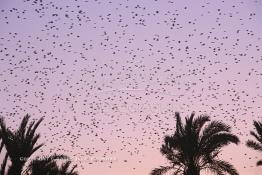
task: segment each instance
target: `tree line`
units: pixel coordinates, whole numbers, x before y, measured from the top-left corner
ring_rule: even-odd
[[[233,134],[230,126],[220,121],[211,121],[209,115],[200,115],[196,117],[194,112],[188,117],[185,118],[184,124],[181,119],[180,113],[175,112],[176,124],[174,134],[164,136],[164,142],[160,149],[161,154],[166,157],[169,163],[169,166],[161,166],[152,170],[149,175],[163,175],[171,171],[173,175],[200,175],[202,170],[209,170],[212,174],[221,175],[229,174],[230,175],[238,175],[239,173],[233,165],[226,161],[219,158],[222,148],[232,143],[238,145],[240,141],[237,135]],[[63,154],[56,154],[48,155],[43,158],[38,156],[31,160],[30,157],[41,148],[45,144],[36,144],[40,137],[40,134],[35,132],[43,120],[41,117],[38,121],[33,121],[29,123],[30,116],[27,114],[22,120],[18,128],[13,131],[7,126],[3,117],[0,118],[0,138],[1,142],[0,147],[0,154],[5,147],[5,150],[0,169],[0,175],[78,175],[80,174],[76,171],[77,165],[73,165],[69,157]],[[255,130],[250,132],[253,139],[246,142],[246,146],[255,150],[262,152],[262,122],[254,121]],[[257,160],[257,166],[262,165],[262,160]],[[61,164],[57,163],[62,160]],[[8,166],[8,160],[10,165]]]

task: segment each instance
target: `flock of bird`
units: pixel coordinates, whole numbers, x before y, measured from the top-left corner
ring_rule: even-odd
[[[233,127],[233,131],[243,139],[240,148],[231,148],[244,150],[242,158],[249,161],[239,165],[248,172],[255,171],[254,163],[257,159],[244,146],[244,142],[249,136],[253,120],[261,120],[261,96],[262,79],[261,28],[257,6],[261,7],[261,1],[246,1],[236,0],[228,1],[218,0],[214,1],[202,0],[198,1],[158,0],[143,1],[135,0],[73,0],[69,1],[17,0],[13,1],[3,0],[0,4],[0,115],[6,117],[7,122],[15,127],[26,113],[31,114],[33,119],[44,115],[45,119],[39,129],[43,140],[46,144],[41,152],[61,152],[80,159],[77,161],[82,172],[91,172],[98,175],[100,171],[116,172],[122,168],[132,174],[139,172],[148,173],[154,166],[148,162],[152,152],[160,157],[159,148],[163,140],[164,135],[172,133],[175,125],[174,112],[179,111],[185,116],[195,111],[199,114],[207,114],[216,120],[222,120]],[[101,162],[103,158],[113,158],[101,165],[98,161],[84,160],[94,156]],[[233,161],[238,159],[232,156],[224,155]],[[153,165],[161,164],[156,159]]]

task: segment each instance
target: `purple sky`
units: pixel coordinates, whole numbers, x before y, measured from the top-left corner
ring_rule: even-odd
[[[245,147],[245,142],[249,137],[249,131],[253,129],[252,120],[261,120],[262,89],[262,56],[261,52],[262,10],[262,0],[242,0],[209,1],[135,0],[100,0],[44,1],[0,0],[0,115],[5,117],[8,124],[15,127],[27,112],[34,118],[44,116],[45,120],[38,130],[42,135],[41,141],[46,143],[42,150],[46,154],[57,152],[67,154],[73,158],[83,160],[77,161],[80,174],[106,175],[144,175],[165,162],[159,151],[164,135],[172,133],[175,125],[174,112],[179,111],[185,117],[194,111],[198,114],[208,114],[215,120],[222,120],[233,127],[233,132],[241,137],[240,146],[229,145],[220,156],[233,163],[241,175],[257,175],[262,169],[255,166],[260,154]],[[101,159],[112,159],[112,161],[95,162],[92,158]]]

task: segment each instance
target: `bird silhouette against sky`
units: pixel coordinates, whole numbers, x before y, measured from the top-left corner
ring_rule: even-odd
[[[164,136],[172,133],[175,126],[174,114],[178,111],[184,116],[194,111],[198,114],[209,114],[213,120],[221,120],[232,127],[234,134],[240,136],[240,146],[229,146],[220,156],[234,164],[241,174],[256,175],[262,168],[254,166],[259,154],[247,148],[244,143],[249,137],[253,120],[262,121],[262,105],[262,66],[261,37],[262,0],[249,1],[233,0],[228,1],[218,0],[181,1],[175,0],[150,0],[146,1],[132,0],[72,0],[68,1],[34,0],[1,0],[0,7],[0,115],[6,118],[6,122],[15,127],[24,115],[28,113],[35,119],[45,118],[38,131],[43,134],[41,140],[47,143],[39,153],[60,153],[75,158],[80,174],[88,174],[103,175],[104,173],[117,175],[124,174],[140,175],[148,174],[152,168],[165,163],[159,152]]]

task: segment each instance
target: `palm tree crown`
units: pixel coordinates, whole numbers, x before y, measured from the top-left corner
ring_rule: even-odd
[[[237,171],[232,165],[225,161],[218,158],[221,148],[231,143],[239,144],[239,140],[238,137],[232,134],[230,126],[227,125],[219,121],[210,121],[210,117],[206,115],[201,115],[194,119],[194,113],[192,113],[190,117],[186,119],[185,125],[182,123],[181,118],[178,112],[175,114],[176,118],[176,129],[174,134],[170,136],[165,136],[164,143],[161,148],[161,153],[170,161],[170,166],[162,166],[151,171],[151,175],[160,175],[172,170],[174,175],[199,175],[201,170],[209,170],[214,173],[221,175],[222,174],[238,175]],[[209,123],[206,125],[207,121]]]
[[[39,141],[40,136],[39,134],[35,134],[36,130],[40,124],[44,120],[41,118],[36,122],[34,121],[28,124],[30,116],[26,115],[23,119],[18,129],[14,131],[10,130],[6,125],[4,119],[0,117],[0,140],[2,141],[0,145],[0,154],[4,146],[6,150],[6,153],[0,168],[0,175],[22,175],[20,174],[27,175],[78,175],[78,171],[75,171],[76,165],[71,166],[71,162],[72,163],[66,155],[59,155],[55,154],[50,156],[44,157],[37,157],[29,163],[25,169],[24,167],[31,155],[33,154],[43,146],[43,144],[37,144],[38,139]],[[10,159],[11,163],[6,174],[5,168],[7,164],[8,159]],[[57,162],[58,159],[68,159],[59,166]]]
[[[10,159],[12,163],[8,170],[8,175],[20,175],[22,171],[22,169],[28,158],[35,152],[43,146],[43,144],[36,145],[37,142],[40,136],[39,134],[35,134],[37,128],[41,122],[42,122],[43,118],[40,118],[37,122],[33,121],[28,125],[29,120],[30,116],[26,115],[22,120],[22,121],[18,129],[14,131],[12,131],[7,127],[3,118],[0,118],[0,137],[2,141],[1,148],[1,150],[4,146],[6,149],[6,156],[1,168],[1,173],[4,175],[7,158],[11,158]]]
[[[25,172],[26,175],[78,175],[78,173],[79,172],[75,171],[76,165],[75,165],[70,168],[71,162],[68,157],[64,155],[59,155],[55,154],[50,156],[42,158],[39,157],[36,157],[35,159],[30,162]],[[66,159],[66,161],[60,166],[58,166],[57,161],[57,160]]]
[[[256,130],[256,134],[254,131],[251,131],[250,133],[254,138],[255,136],[256,141],[250,140],[249,139],[246,143],[246,145],[249,147],[255,150],[262,152],[262,122],[254,121],[254,125]],[[257,162],[257,166],[261,166],[262,164],[262,160],[260,160]]]

